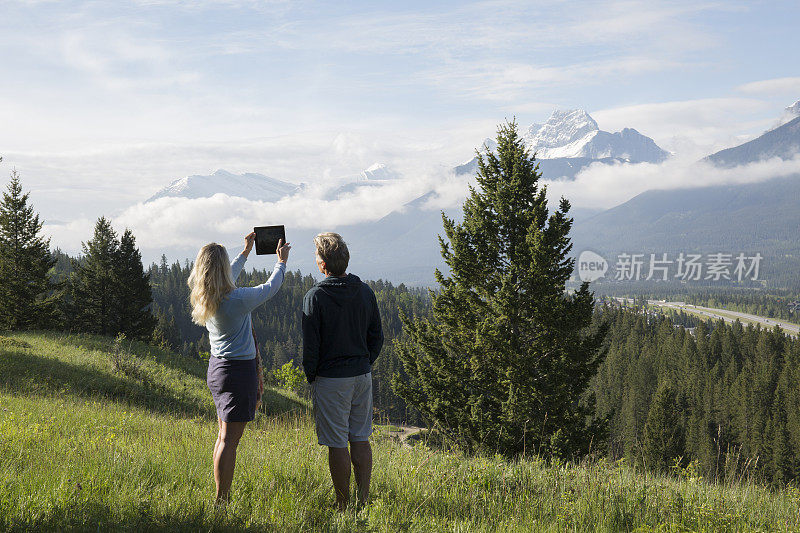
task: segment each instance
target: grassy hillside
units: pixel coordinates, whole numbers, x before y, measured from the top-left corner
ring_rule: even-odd
[[[306,402],[281,391],[267,391],[264,411],[247,432],[240,447],[231,504],[224,510],[214,509],[211,453],[216,431],[212,404],[204,382],[204,365],[141,344],[122,342],[124,356],[112,339],[49,333],[23,333],[0,337],[0,530],[175,531],[637,531],[800,531],[800,490],[773,492],[754,484],[715,486],[684,472],[674,479],[643,475],[627,465],[599,461],[573,465],[546,464],[540,460],[509,461],[492,457],[466,457],[458,453],[432,450],[422,445],[404,447],[382,433],[375,434],[375,468],[372,503],[364,510],[340,515],[331,508],[332,494],[324,449],[316,445]]]

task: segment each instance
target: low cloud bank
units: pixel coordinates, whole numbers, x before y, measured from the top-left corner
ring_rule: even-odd
[[[295,195],[271,203],[220,194],[200,199],[164,198],[131,206],[113,219],[114,226],[120,230],[127,227],[133,230],[146,257],[158,257],[163,252],[171,259],[176,258],[176,250],[194,249],[210,240],[221,242],[238,242],[245,231],[254,225],[282,223],[297,229],[328,227],[332,228],[372,222],[396,210],[403,210],[407,203],[430,192],[422,204],[422,209],[439,210],[460,206],[467,194],[469,184],[475,185],[475,178],[455,175],[446,168],[413,171],[407,168],[401,179],[360,187],[335,199],[326,199],[327,189],[313,186]],[[575,208],[609,209],[649,189],[675,189],[727,184],[753,183],[800,173],[800,156],[791,160],[772,159],[728,169],[693,160],[673,158],[660,164],[593,164],[578,174],[573,181],[545,180],[551,205],[555,205],[561,196],[567,197]],[[52,244],[72,253],[79,253],[81,242],[90,239],[94,221],[82,218],[65,224],[47,224],[43,230],[52,237]]]
[[[732,168],[721,168],[704,161],[688,158],[673,157],[661,163],[614,164],[594,163],[577,174],[574,180],[549,179],[545,176],[542,182],[548,189],[548,198],[553,208],[562,196],[568,199],[573,207],[593,209],[608,209],[625,202],[637,195],[651,189],[670,189],[693,188],[718,185],[733,185],[759,182],[800,173],[800,155],[790,160],[775,158]],[[445,180],[422,206],[428,209],[446,209],[460,204],[467,196],[467,184],[475,185],[475,178],[465,179]]]
[[[672,158],[660,164],[643,163],[637,164],[610,164],[594,163],[579,173],[573,181],[544,181],[548,184],[549,198],[553,202],[563,195],[576,207],[597,208],[608,209],[626,201],[635,196],[650,189],[669,189],[692,188],[719,185],[733,185],[759,182],[800,173],[800,155],[788,161],[776,158],[731,168],[720,168],[703,161],[690,160],[683,158]]]
[[[265,202],[221,194],[206,198],[192,199],[167,197],[129,207],[113,220],[115,227],[128,227],[133,230],[143,250],[197,247],[213,239],[223,242],[237,242],[246,230],[256,225],[283,224],[296,229],[327,227],[334,228],[377,220],[452,178],[442,169],[405,173],[403,178],[370,185],[365,182],[354,190],[340,195],[335,199],[326,199],[330,191],[329,187],[313,186],[276,202]]]

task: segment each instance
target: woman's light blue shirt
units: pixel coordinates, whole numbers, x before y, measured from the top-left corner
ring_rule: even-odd
[[[215,315],[205,323],[209,334],[209,338],[212,356],[224,359],[246,360],[255,358],[256,353],[255,344],[252,332],[251,311],[275,295],[283,282],[286,264],[278,261],[268,281],[263,284],[253,287],[237,287],[223,299]],[[244,267],[247,257],[240,253],[231,264],[232,278],[236,280]]]

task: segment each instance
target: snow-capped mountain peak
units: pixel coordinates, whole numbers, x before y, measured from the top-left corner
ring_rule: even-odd
[[[598,159],[615,158],[635,162],[661,162],[667,157],[668,153],[658,147],[653,140],[630,128],[625,128],[621,132],[611,133],[600,130],[598,124],[586,111],[579,109],[554,111],[544,124],[532,124],[522,137],[532,152],[536,153],[538,159],[580,158]]]
[[[785,121],[754,139],[737,146],[719,151],[704,159],[718,166],[730,168],[755,162],[778,158],[785,160],[790,160],[800,155],[800,101],[785,109],[784,117]]]
[[[290,195],[302,188],[304,186],[278,180],[261,174],[254,173],[234,174],[223,169],[219,169],[210,175],[194,175],[181,178],[175,180],[152,196],[145,202],[149,202],[164,197],[177,197],[193,199],[210,197],[218,193],[267,202],[273,202]]]
[[[658,147],[652,139],[631,128],[624,128],[621,132],[611,133],[601,130],[596,122],[586,111],[579,109],[555,110],[544,124],[532,124],[521,136],[531,153],[536,155],[540,170],[547,179],[570,179],[587,166],[597,161],[605,163],[638,163],[643,162],[658,163],[664,161],[670,154]],[[454,167],[454,174],[459,175],[474,175],[477,169],[477,159],[473,158],[465,163]],[[492,139],[485,139],[479,150],[486,148],[493,152],[497,145]]]
[[[497,147],[497,144],[495,140],[490,138],[486,138],[481,145],[481,149],[487,149],[491,152],[495,151]]]
[[[376,180],[392,180],[400,177],[398,173],[383,163],[375,163],[360,173],[357,179],[358,181],[365,180],[375,181]]]
[[[387,168],[385,167],[387,166],[383,163],[375,163],[369,167],[364,171],[369,172]]]
[[[785,108],[783,113],[777,124],[773,129],[781,126],[791,121],[800,116],[800,99],[793,104]]]
[[[346,195],[351,194],[373,187],[379,187],[385,185],[402,178],[400,173],[383,163],[375,163],[358,174],[343,177],[337,180],[339,184],[332,187],[325,195],[325,200],[334,200]]]
[[[536,153],[538,158],[547,159],[562,157],[578,157],[582,147],[591,140],[599,130],[597,123],[585,111],[578,109],[571,110],[555,110],[544,124],[534,124],[529,127],[523,138],[531,150]]]

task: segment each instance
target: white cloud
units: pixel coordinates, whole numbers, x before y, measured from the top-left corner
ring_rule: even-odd
[[[81,253],[81,243],[90,240],[94,229],[95,221],[85,218],[81,218],[64,223],[45,223],[42,228],[42,233],[50,239],[50,244],[51,248],[59,248],[63,251],[72,255],[76,255]]]
[[[673,157],[660,164],[645,163],[633,164],[622,163],[614,164],[594,163],[579,173],[574,180],[540,180],[548,189],[547,196],[551,208],[555,208],[562,196],[568,199],[574,208],[608,209],[616,206],[647,190],[659,189],[663,190],[721,185],[733,185],[762,182],[774,178],[800,174],[800,154],[793,160],[783,160],[776,158],[731,168],[720,168],[706,162],[684,157]],[[459,206],[467,196],[467,184],[477,185],[473,177],[458,177],[451,175],[438,184],[433,195],[424,204],[424,209],[439,210]]]
[[[702,2],[673,2],[663,5],[637,1],[571,2],[512,2],[465,3],[457,9],[411,14],[360,14],[356,17],[343,17],[322,28],[288,26],[280,45],[289,47],[314,48],[323,42],[325,47],[351,52],[367,52],[397,55],[425,55],[425,67],[416,72],[415,79],[434,85],[441,91],[468,99],[515,103],[539,89],[619,83],[623,78],[640,78],[648,74],[704,65],[699,52],[720,45],[715,30],[691,19],[707,12],[728,11],[730,4]]]
[[[617,131],[625,127],[631,127],[652,138],[663,148],[690,157],[701,157],[722,149],[737,145],[762,132],[773,123],[774,119],[763,118],[765,113],[778,113],[770,103],[760,99],[736,97],[722,97],[657,103],[638,104],[598,110],[590,112],[601,128],[610,131]]]
[[[438,66],[421,74],[426,79],[433,83],[456,91],[469,98],[496,100],[502,102],[514,102],[534,90],[545,87],[556,87],[562,89],[578,85],[582,86],[603,84],[609,80],[630,75],[640,75],[677,68],[682,64],[676,61],[660,60],[643,56],[627,56],[598,61],[579,62],[557,66],[527,62],[498,62],[491,59],[484,61],[457,62],[445,67]]]
[[[436,144],[422,135],[418,137],[394,135],[389,139],[357,133],[313,132],[247,140],[221,142],[107,143],[52,152],[41,150],[3,152],[4,161],[0,169],[17,167],[26,190],[30,190],[37,209],[48,219],[68,220],[79,217],[115,216],[129,206],[142,201],[175,179],[194,174],[207,175],[220,168],[236,173],[257,172],[289,182],[315,184],[325,187],[357,174],[374,163],[382,162],[411,176],[426,175],[429,168],[443,161],[466,159],[478,141],[469,138],[492,133],[488,124],[481,123],[485,130],[478,127],[452,132],[450,143]]]
[[[238,243],[245,229],[258,224],[282,223],[296,230],[338,227],[372,222],[430,191],[434,192],[424,205],[424,209],[437,210],[458,207],[466,197],[468,184],[476,185],[473,177],[456,176],[445,167],[433,168],[404,169],[404,178],[381,186],[364,187],[336,200],[325,200],[325,187],[314,186],[298,194],[273,203],[260,202],[221,194],[201,199],[164,198],[148,203],[137,203],[111,219],[116,229],[131,228],[146,258],[151,259],[165,253],[172,258],[209,241]],[[563,195],[577,208],[606,209],[622,203],[647,190],[687,188],[715,185],[753,183],[787,175],[800,174],[800,156],[792,160],[773,159],[729,169],[719,168],[692,159],[676,157],[659,164],[593,164],[578,174],[574,181],[542,180],[548,189],[548,198],[552,208]],[[80,243],[90,238],[94,221],[83,217],[63,224],[49,222],[43,230],[52,237],[52,244],[72,253],[80,251]]]
[[[732,168],[721,168],[706,162],[684,157],[673,157],[660,164],[645,163],[633,164],[622,163],[614,164],[594,163],[579,173],[574,180],[540,180],[549,189],[547,194],[551,207],[555,207],[562,196],[568,199],[574,208],[609,209],[627,201],[640,193],[654,189],[663,190],[721,185],[735,185],[761,182],[774,178],[800,174],[800,155],[790,160],[775,158]],[[424,204],[424,208],[434,210],[447,209],[460,205],[467,196],[467,184],[476,185],[474,178],[450,176],[437,185],[435,192]]]
[[[142,249],[153,249],[202,244],[213,238],[221,239],[238,237],[243,228],[251,227],[258,223],[282,223],[295,228],[304,229],[323,227],[335,227],[377,220],[422,194],[442,181],[442,176],[435,171],[407,172],[405,179],[378,186],[360,188],[335,200],[325,200],[323,188],[312,188],[273,203],[257,201],[217,194],[209,198],[192,199],[178,198],[163,198],[147,203],[140,203],[130,207],[114,218],[114,224],[132,228]]]
[[[781,78],[776,78],[747,83],[736,88],[744,93],[766,96],[784,96],[795,99],[800,98],[800,77],[785,77]]]
[[[717,185],[755,183],[778,177],[800,174],[800,156],[790,160],[772,159],[732,168],[719,168],[708,163],[686,158],[671,158],[660,164],[643,163],[639,164],[622,164],[608,165],[600,163],[594,163],[577,175],[575,181],[548,181],[548,198],[552,203],[562,196],[568,198],[574,207],[611,208],[647,190],[654,189],[665,189],[692,188]]]
[[[589,2],[577,8],[573,3],[565,3],[566,15],[572,22],[567,28],[565,39],[585,39],[593,43],[614,44],[637,42],[637,48],[645,48],[674,53],[690,52],[715,46],[719,43],[715,33],[699,23],[710,12],[736,11],[741,10],[732,2],[653,2],[649,0],[619,0],[621,1]],[[700,17],[696,23],[694,16]]]
[[[554,0],[533,3],[522,0],[484,2],[462,2],[453,7],[437,7],[427,10],[404,11],[375,9],[347,13],[331,18],[321,25],[310,19],[301,19],[273,28],[259,36],[286,48],[318,49],[321,43],[327,48],[351,52],[375,52],[404,55],[422,51],[440,56],[455,57],[464,54],[465,50],[494,51],[514,49],[536,52],[563,46],[639,44],[651,47],[683,51],[708,46],[716,42],[711,32],[690,20],[693,16],[709,12],[730,11],[731,3],[678,1],[657,5],[649,1],[583,1],[565,2]],[[251,42],[260,35],[252,33],[240,36]]]

